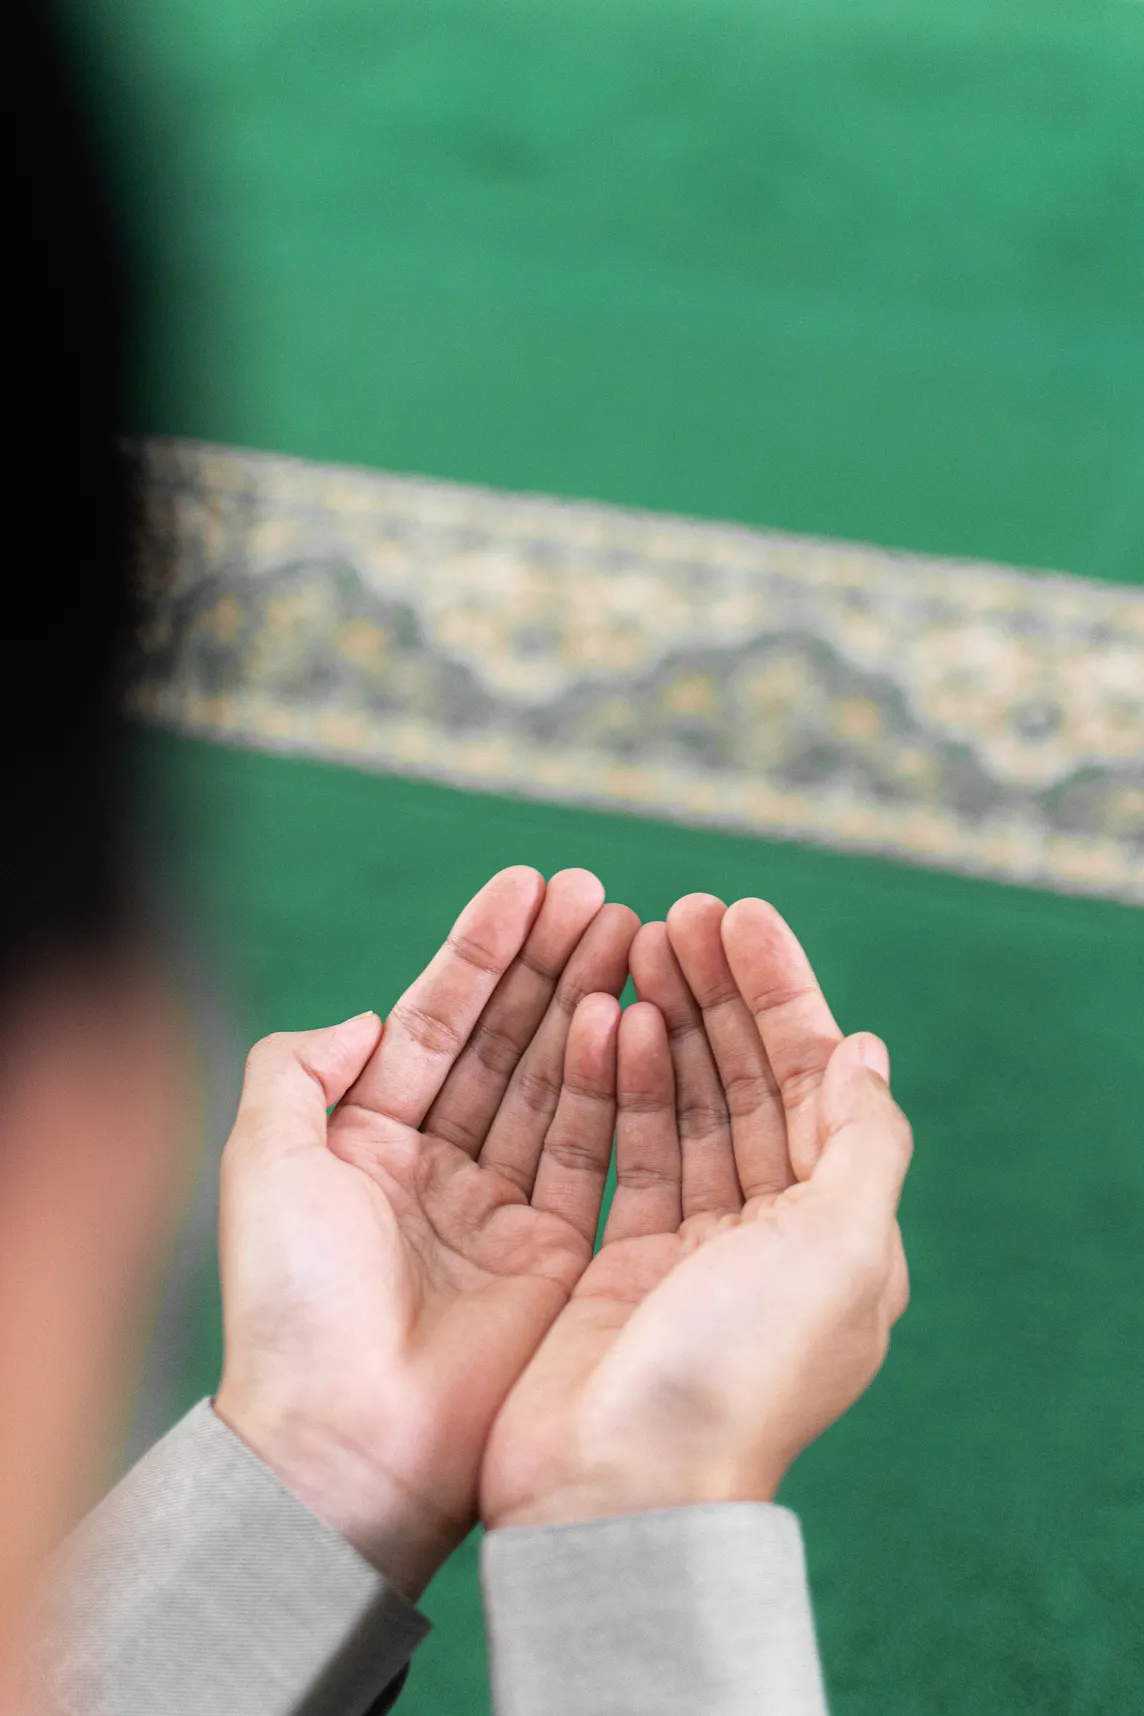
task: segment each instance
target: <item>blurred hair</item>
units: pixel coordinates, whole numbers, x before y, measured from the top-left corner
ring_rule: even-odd
[[[131,609],[129,577],[134,510],[131,466],[121,451],[132,305],[124,247],[91,127],[69,65],[52,7],[43,0],[9,0],[3,72],[3,172],[7,178],[10,384],[4,508],[7,546],[0,639],[0,727],[9,827],[0,901],[0,1001],[22,971],[46,956],[107,939],[117,929],[124,913],[123,813],[117,704]]]

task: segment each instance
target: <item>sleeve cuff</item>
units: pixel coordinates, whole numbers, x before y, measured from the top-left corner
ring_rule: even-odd
[[[424,1617],[335,1531],[316,1518],[203,1402],[151,1450],[81,1527],[66,1552],[59,1624],[51,1638],[53,1710],[70,1715],[142,1716],[158,1710],[207,1716],[355,1716],[386,1706],[385,1695],[429,1627]]]
[[[482,1572],[497,1716],[719,1716],[825,1716],[826,1708],[798,1520],[788,1509],[768,1504],[730,1503],[635,1514],[561,1527],[505,1529],[488,1534],[482,1547]]]

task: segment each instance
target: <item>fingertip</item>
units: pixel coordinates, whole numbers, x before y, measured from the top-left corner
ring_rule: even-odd
[[[615,1036],[618,1031],[621,1015],[621,1007],[617,997],[605,992],[593,992],[583,997],[577,1005],[571,1022],[569,1038],[570,1044],[574,1039],[579,1043],[590,1041],[603,1043]]]
[[[638,982],[635,968],[638,963],[642,967],[654,962],[662,956],[664,949],[668,944],[666,923],[662,920],[651,920],[641,924],[633,940],[631,948],[632,976]]]
[[[606,1023],[610,1025],[618,1022],[621,1011],[621,1005],[617,997],[607,992],[597,991],[584,996],[577,1005],[574,1016],[584,1018],[600,1024]]]
[[[382,1021],[371,1009],[334,1025],[296,1032],[276,1032],[256,1043],[248,1053],[243,1101],[278,1104],[292,1101],[305,1086],[297,1084],[300,1072],[320,1085],[326,1106],[338,1102],[363,1071],[382,1035]]]
[[[862,1065],[875,1073],[888,1085],[890,1081],[890,1058],[888,1049],[884,1041],[872,1033],[858,1033],[856,1037],[858,1057]]]
[[[884,1042],[874,1034],[861,1031],[839,1042],[827,1067],[823,1091],[821,1143],[825,1183],[841,1188],[847,1197],[855,1197],[857,1188],[880,1204],[895,1205],[912,1156],[912,1132],[908,1120],[892,1096],[885,1076],[889,1069],[889,1057]]]
[[[539,914],[547,886],[539,871],[525,864],[504,868],[493,875],[466,904],[456,920],[448,942],[454,946],[462,940],[468,943],[475,962],[503,970],[516,953]]]
[[[716,917],[721,919],[728,909],[725,902],[717,896],[703,892],[694,892],[678,898],[669,909],[666,922],[669,931],[684,928],[698,921],[704,921]]]
[[[606,891],[602,882],[592,871],[578,867],[570,867],[552,874],[547,883],[548,892],[556,891],[575,900],[585,913],[598,911],[603,905],[606,897]]]
[[[495,873],[481,891],[488,889],[502,890],[526,896],[530,894],[537,898],[543,895],[546,887],[545,880],[541,872],[532,866],[522,864],[508,866]]]
[[[369,1034],[367,1033],[380,1034],[383,1024],[377,1010],[370,1008],[349,1017],[335,1025],[324,1028],[330,1031],[350,1035]]]
[[[733,903],[724,914],[720,928],[723,949],[729,965],[749,1004],[754,1005],[756,987],[760,981],[770,982],[775,973],[764,971],[778,963],[787,982],[798,970],[798,981],[817,984],[799,940],[773,903],[758,897],[746,897]]]
[[[621,1016],[621,1007],[616,997],[604,992],[595,992],[583,997],[576,1007],[570,1026],[566,1057],[566,1064],[597,1079],[609,1076],[614,1063],[615,1048]]]
[[[380,1039],[385,1029],[384,1022],[375,1009],[368,1009],[347,1019],[337,1026],[332,1028],[345,1038],[355,1041],[368,1041],[371,1050]]]
[[[300,1033],[298,1041],[298,1058],[317,1076],[335,1086],[345,1081],[345,1087],[359,1075],[380,1041],[384,1028],[383,1023],[376,1011],[369,1009],[333,1026],[321,1028],[311,1033]]]
[[[630,946],[641,927],[641,921],[637,913],[630,907],[619,902],[610,902],[601,908],[600,916],[616,934],[626,936]]]
[[[723,931],[724,937],[750,927],[772,926],[776,921],[783,922],[776,908],[768,901],[760,897],[748,896],[737,900],[728,907],[723,919]]]
[[[646,1061],[669,1057],[669,1043],[667,1026],[661,1009],[654,1002],[639,1000],[629,1005],[624,1011],[619,1022],[618,1051],[621,1060],[628,1068]]]
[[[641,999],[632,1003],[623,1011],[619,1027],[623,1037],[644,1040],[653,1036],[666,1036],[666,1027],[661,1009],[651,1001]]]
[[[629,969],[637,994],[641,1000],[649,1000],[661,1009],[674,1008],[685,1003],[689,995],[684,975],[664,921],[658,920],[642,926],[629,951]]]
[[[664,1101],[670,1099],[673,1077],[667,1025],[659,1007],[652,1002],[638,1001],[625,1008],[619,1023],[617,1051],[619,1085],[626,1095],[656,1093]]]
[[[857,1032],[841,1040],[834,1049],[831,1060],[835,1067],[834,1077],[846,1077],[857,1071],[873,1072],[882,1082],[888,1085],[890,1080],[890,1061],[889,1052],[883,1040],[871,1032]]]
[[[837,1125],[856,1120],[868,1121],[879,1127],[890,1121],[897,1127],[899,1117],[904,1119],[889,1087],[889,1054],[883,1041],[873,1033],[859,1032],[839,1041],[831,1055],[824,1074],[821,1122],[827,1136]]]

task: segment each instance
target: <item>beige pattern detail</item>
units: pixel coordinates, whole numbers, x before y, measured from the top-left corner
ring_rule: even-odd
[[[132,705],[140,716],[178,729],[461,784],[814,841],[1051,888],[1144,901],[1144,590],[663,516],[340,468],[186,442],[158,441],[141,448],[147,503],[144,562],[149,605]]]

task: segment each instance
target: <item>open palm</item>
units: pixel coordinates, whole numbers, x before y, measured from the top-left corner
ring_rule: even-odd
[[[483,1442],[505,1395],[563,1305],[591,1254],[611,1146],[595,1119],[608,1104],[619,1002],[637,919],[623,906],[602,906],[603,888],[583,871],[564,871],[546,887],[534,870],[502,871],[467,907],[442,950],[392,1011],[382,1034],[370,1018],[330,1032],[269,1039],[255,1051],[238,1126],[224,1162],[223,1246],[227,1360],[217,1407],[296,1489],[409,1590],[418,1589],[472,1523]]]
[[[791,1458],[865,1388],[883,1358],[890,1326],[906,1302],[905,1264],[893,1212],[908,1153],[908,1127],[862,1056],[883,1053],[873,1038],[843,1041],[804,954],[780,917],[761,902],[742,902],[730,912],[708,896],[694,896],[675,907],[666,925],[645,925],[632,947],[632,969],[643,1003],[625,1013],[618,1039],[617,1189],[602,1245],[496,1421],[482,1473],[481,1514],[490,1525],[554,1522],[697,1500],[769,1499]]]

